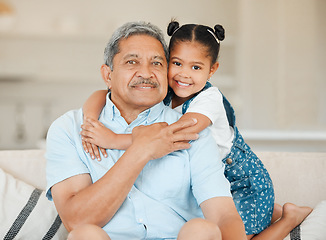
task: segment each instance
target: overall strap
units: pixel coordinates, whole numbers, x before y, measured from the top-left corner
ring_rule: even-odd
[[[207,81],[203,89],[195,94],[195,96],[194,96],[190,99],[189,99],[183,103],[182,108],[182,114],[185,114],[187,110],[188,109],[190,104],[199,93],[213,86],[212,85],[211,83]]]
[[[235,128],[236,120],[235,116],[235,112],[232,106],[228,100],[226,98],[221,91],[220,91],[223,97],[223,103],[226,113],[229,124],[229,126],[233,127],[234,128]]]

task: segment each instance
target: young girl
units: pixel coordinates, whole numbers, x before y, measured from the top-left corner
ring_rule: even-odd
[[[301,207],[288,203],[282,207],[274,202],[274,193],[272,181],[261,161],[244,141],[235,124],[235,117],[233,108],[227,100],[217,88],[212,86],[208,81],[219,67],[217,59],[221,42],[224,38],[224,28],[220,25],[216,25],[213,29],[204,25],[187,24],[180,27],[178,23],[174,21],[168,25],[168,34],[171,38],[169,48],[170,56],[168,78],[170,88],[164,103],[184,115],[178,121],[182,121],[188,118],[197,118],[197,124],[187,130],[198,133],[205,128],[209,127],[221,152],[221,157],[225,165],[225,175],[231,184],[231,191],[236,206],[245,226],[248,239],[284,239],[292,229],[302,222],[312,209],[307,207]],[[97,149],[99,145],[104,158],[106,155],[105,148],[126,149],[132,141],[130,135],[117,135],[96,120],[105,102],[106,91],[99,91],[94,93],[84,105],[85,122],[82,126],[82,137],[85,151],[89,152],[94,160],[95,156],[100,160],[100,155]]]

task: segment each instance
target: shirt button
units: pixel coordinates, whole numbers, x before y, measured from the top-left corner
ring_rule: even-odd
[[[141,223],[143,222],[143,219],[141,218],[137,220]]]
[[[231,158],[227,158],[226,161],[226,163],[230,165],[231,163],[232,165],[232,161],[233,162]]]

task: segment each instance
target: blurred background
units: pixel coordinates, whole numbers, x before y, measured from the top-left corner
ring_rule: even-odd
[[[326,0],[191,0],[177,1],[173,0],[159,1],[146,0],[128,1],[94,0],[90,1],[70,0],[51,1],[47,0],[0,0],[0,149],[18,149],[43,148],[45,135],[50,124],[58,117],[70,109],[79,108],[93,91],[106,88],[99,71],[103,60],[103,51],[107,41],[114,30],[127,21],[144,20],[159,26],[165,34],[167,42],[166,28],[171,18],[176,18],[181,24],[190,23],[198,23],[213,26],[218,23],[223,25],[226,30],[226,39],[221,43],[220,60],[220,67],[212,80],[233,104],[237,114],[237,124],[249,144],[257,151],[326,151],[326,21]]]

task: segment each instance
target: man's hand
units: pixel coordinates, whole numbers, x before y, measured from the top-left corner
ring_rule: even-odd
[[[134,128],[132,134],[132,143],[142,149],[144,155],[148,156],[150,160],[158,159],[172,152],[183,149],[187,149],[190,147],[189,140],[195,140],[198,138],[198,134],[194,133],[186,133],[181,131],[181,130],[192,126],[196,124],[196,119],[189,119],[181,122],[176,122],[170,125],[164,122],[158,123],[153,124],[148,126],[139,126]]]

